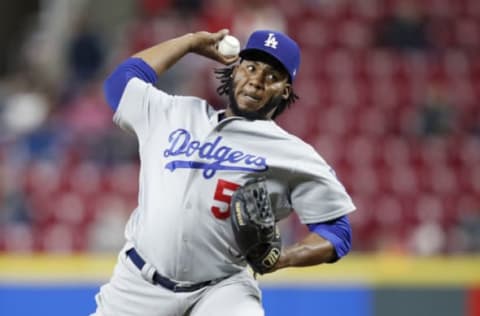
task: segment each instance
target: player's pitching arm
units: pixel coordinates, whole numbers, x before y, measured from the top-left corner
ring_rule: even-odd
[[[226,65],[234,63],[239,58],[238,55],[230,56],[225,56],[219,53],[217,46],[219,42],[228,34],[228,30],[225,29],[215,33],[211,33],[203,31],[194,33],[189,33],[179,37],[171,39],[136,53],[133,57],[140,58],[153,68],[156,72],[158,76],[167,70],[184,56],[189,53],[195,53],[214,60]]]
[[[270,272],[289,267],[297,267],[317,265],[323,263],[329,263],[334,262],[347,254],[351,248],[351,227],[347,216],[343,216],[339,218],[325,223],[312,224],[308,224],[310,232],[304,239],[287,248],[283,249],[280,258],[277,263]]]
[[[184,56],[189,53],[195,53],[217,61],[226,65],[231,64],[238,60],[238,55],[226,57],[219,53],[217,47],[218,43],[228,34],[228,30],[222,30],[215,33],[204,32],[206,31],[186,34],[182,36],[165,41],[137,53],[120,64],[110,75],[105,81],[104,86],[104,90],[107,102],[115,113],[120,103],[122,96],[129,81],[133,78],[138,78],[147,83],[155,84],[159,76],[180,60]]]

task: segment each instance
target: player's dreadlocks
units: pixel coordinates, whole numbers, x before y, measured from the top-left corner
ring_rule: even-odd
[[[219,79],[220,83],[216,90],[219,95],[225,95],[230,96],[231,93],[233,93],[233,73],[234,65],[229,67],[220,68],[214,70],[217,79]],[[291,92],[287,99],[282,99],[273,114],[272,119],[274,119],[280,115],[284,110],[292,105],[299,97],[294,93],[293,88]]]

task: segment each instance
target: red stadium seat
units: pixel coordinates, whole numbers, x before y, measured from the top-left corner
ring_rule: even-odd
[[[476,18],[476,19],[480,18],[480,3],[476,0],[468,0],[464,2],[466,3],[465,12],[467,13],[469,17]]]
[[[471,53],[477,52],[480,47],[480,26],[478,20],[471,18],[473,19],[458,19],[454,25],[455,31],[455,40],[457,45],[464,49],[468,52],[473,52]]]
[[[84,162],[71,169],[68,175],[69,186],[70,190],[71,190],[86,196],[94,194],[102,189],[102,172],[99,165],[92,162]]]
[[[406,164],[396,164],[391,167],[389,175],[389,186],[394,195],[401,197],[408,196],[415,196],[419,191],[419,185],[417,175],[414,169],[410,165]]]
[[[40,249],[47,252],[52,253],[72,253],[75,249],[75,244],[74,237],[76,232],[71,226],[61,223],[53,224],[47,227],[45,227],[40,231],[38,236],[40,239]],[[83,234],[81,237],[83,238]]]
[[[390,194],[383,194],[377,196],[374,203],[375,214],[375,218],[378,226],[385,228],[393,228],[397,226],[406,226],[407,222],[402,204],[401,203],[397,196]]]
[[[414,210],[414,214],[417,222],[431,221],[442,222],[445,211],[444,205],[440,196],[432,194],[424,194],[418,196]]]
[[[345,157],[346,160],[351,166],[361,168],[364,166],[369,167],[374,166],[376,163],[375,159],[377,158],[376,151],[376,145],[373,139],[367,136],[358,135],[349,139],[346,145],[347,153]]]
[[[87,210],[83,199],[81,195],[75,192],[64,192],[55,197],[55,202],[51,205],[55,223],[61,223],[76,226],[80,225],[85,222],[86,218]]]
[[[372,39],[372,31],[369,25],[363,21],[359,19],[351,19],[353,20],[348,20],[339,25],[337,36],[339,46],[345,48],[352,51],[363,50],[370,46]]]
[[[0,250],[13,253],[29,253],[35,251],[35,238],[37,237],[33,230],[29,225],[25,224],[9,224],[8,226],[4,227],[0,231]]]
[[[351,173],[350,191],[355,194],[366,195],[371,195],[377,193],[379,185],[378,180],[378,174],[373,167],[361,166],[363,167],[352,167]]]

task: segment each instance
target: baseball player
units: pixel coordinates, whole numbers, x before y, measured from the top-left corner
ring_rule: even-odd
[[[280,128],[273,120],[297,99],[293,87],[300,63],[300,50],[296,43],[286,35],[277,31],[261,30],[253,32],[239,55],[228,57],[221,55],[216,46],[228,33],[227,29],[216,33],[196,32],[171,39],[140,52],[120,64],[105,82],[106,99],[114,111],[113,121],[122,128],[135,133],[139,143],[140,169],[138,206],[131,215],[125,231],[126,243],[120,254],[112,277],[96,296],[97,310],[93,315],[191,316],[206,315],[264,315],[259,287],[247,264],[256,272],[265,273],[288,267],[308,266],[335,262],[348,253],[351,247],[351,230],[347,214],[355,210],[352,201],[330,167],[311,146]],[[224,110],[215,110],[204,100],[196,97],[171,95],[155,87],[156,79],[188,53],[205,56],[226,66],[216,72],[220,83],[218,92],[229,97]],[[248,253],[240,243],[256,238],[255,234],[237,237],[232,225],[234,214],[237,225],[252,225],[273,213],[276,222],[287,216],[294,210],[311,232],[291,247],[279,248],[278,232],[261,241],[262,248]],[[252,189],[250,196],[240,196],[234,210],[231,205],[232,195],[260,177],[264,179],[264,187]],[[251,205],[249,200],[263,198],[261,203]],[[261,208],[263,213],[254,215],[255,208]],[[253,214],[251,218],[244,218],[242,214]],[[263,232],[263,227],[255,231]]]

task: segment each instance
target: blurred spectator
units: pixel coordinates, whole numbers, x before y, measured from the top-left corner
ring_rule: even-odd
[[[32,237],[30,233],[30,229],[32,222],[32,213],[35,209],[29,203],[16,181],[16,171],[13,165],[8,162],[0,147],[0,245],[3,239],[5,248],[10,251],[30,251],[32,248]]]
[[[25,135],[39,128],[46,121],[52,105],[48,96],[42,89],[39,84],[32,76],[24,72],[19,72],[14,75],[10,76],[4,83],[3,87],[5,91],[0,102],[0,131],[2,134],[2,138],[13,139],[17,137]]]
[[[137,162],[138,150],[137,139],[132,135],[127,134],[117,129],[112,129],[105,134],[96,138],[84,139],[86,142],[83,152],[83,158],[94,161],[96,163],[102,166],[108,167],[112,167],[119,163],[130,162]]]
[[[411,245],[413,254],[417,255],[426,256],[437,255],[443,252],[445,246],[446,238],[445,233],[443,229],[437,222],[433,221],[426,221],[416,226],[412,231],[411,240]]]
[[[465,238],[465,247],[464,251],[471,252],[480,252],[480,209],[476,209],[464,214],[459,218],[459,222],[458,227],[461,232]]]
[[[103,95],[101,81],[89,80],[82,88],[77,87],[78,91],[74,97],[66,104],[63,105],[64,109],[61,113],[63,121],[65,122],[68,127],[68,131],[74,134],[78,137],[98,137],[105,133],[112,128],[112,111],[106,104]]]
[[[389,48],[400,50],[411,50],[413,49],[420,50],[428,48],[430,44],[427,34],[427,23],[425,18],[418,9],[414,1],[408,0],[410,1],[399,1],[395,7],[392,15],[388,16],[379,23],[376,41],[376,45],[380,47]]]
[[[105,55],[103,44],[98,31],[95,31],[88,23],[87,17],[83,16],[78,18],[79,19],[75,27],[75,31],[67,44],[68,56],[67,60],[71,71],[72,81],[73,86],[84,84],[83,83],[95,78],[102,66],[104,61]]]
[[[442,85],[436,84],[432,84],[428,89],[424,101],[419,105],[418,112],[418,127],[420,135],[431,136],[444,136],[453,132],[455,128],[455,112]]]
[[[181,16],[188,16],[193,17],[198,15],[198,13],[202,11],[203,1],[204,0],[174,0],[174,6]]]
[[[120,249],[124,242],[123,237],[124,228],[128,218],[127,214],[131,211],[121,197],[116,195],[108,195],[101,198],[98,202],[97,208],[95,213],[97,218],[93,224],[88,227],[88,250],[98,252],[105,252]]]
[[[2,225],[9,225],[13,223],[31,224],[31,216],[32,208],[28,203],[23,193],[13,188],[9,190],[4,189],[2,193],[2,188],[0,188],[0,229]]]
[[[476,125],[475,123],[471,130],[473,134],[477,136],[480,140],[480,114],[475,115],[477,116]]]
[[[39,7],[39,1],[2,1],[0,4],[0,19],[1,23],[0,32],[0,76],[7,74],[17,62],[19,47],[23,38],[22,34],[25,28],[31,21]]]

